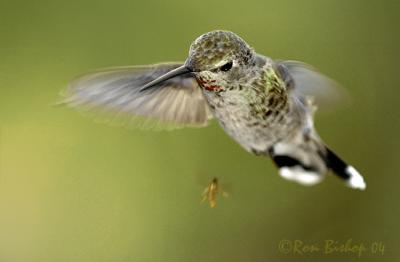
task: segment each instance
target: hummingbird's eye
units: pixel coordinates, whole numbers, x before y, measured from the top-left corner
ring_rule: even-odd
[[[230,70],[232,68],[233,64],[233,63],[234,62],[230,61],[220,67],[220,70],[225,72]]]

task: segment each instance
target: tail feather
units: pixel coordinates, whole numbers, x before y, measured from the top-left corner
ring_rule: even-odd
[[[323,179],[326,172],[326,166],[324,162],[319,155],[308,150],[303,147],[294,144],[286,143],[281,142],[274,145],[269,151],[269,153],[273,161],[276,165],[278,167],[280,176],[288,180],[296,182],[300,184],[308,186],[313,185],[319,183]]]
[[[365,190],[366,186],[366,184],[362,176],[354,167],[349,165],[336,155],[333,151],[328,148],[326,148],[327,153],[326,156],[326,161],[327,165],[336,175],[345,180],[348,186],[352,188],[363,190]]]
[[[316,147],[301,145],[278,143],[272,147],[269,153],[272,159],[279,169],[279,174],[284,178],[305,185],[313,185],[321,181],[324,177],[329,168],[339,177],[344,180],[349,187],[357,189],[364,190],[366,187],[365,181],[359,172],[353,167],[346,163],[327,147],[324,148],[323,152],[316,150]]]

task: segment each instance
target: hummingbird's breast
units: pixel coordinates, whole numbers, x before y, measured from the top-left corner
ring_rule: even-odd
[[[204,95],[215,117],[226,132],[230,136],[248,151],[259,154],[266,153],[271,146],[277,142],[294,134],[299,130],[303,124],[303,113],[295,105],[279,81],[275,83],[265,83],[265,79],[259,78],[248,86],[244,85],[231,86],[218,92],[203,89]]]

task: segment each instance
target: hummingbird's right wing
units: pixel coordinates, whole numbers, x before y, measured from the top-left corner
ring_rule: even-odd
[[[163,82],[146,91],[140,91],[141,87],[162,75],[182,65],[178,63],[165,63],[148,66],[138,66],[111,68],[84,75],[71,82],[64,94],[65,98],[61,103],[71,107],[76,107],[95,113],[108,121],[116,122],[131,125],[149,128],[173,128],[187,126],[205,126],[212,116],[202,92],[193,76],[189,74],[181,75]]]

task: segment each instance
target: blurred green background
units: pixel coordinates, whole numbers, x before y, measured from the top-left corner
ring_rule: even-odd
[[[67,261],[335,261],[394,261],[400,257],[399,196],[399,110],[395,106],[399,100],[399,2],[395,1],[264,1],[120,1],[0,1],[0,262]],[[209,128],[162,132],[131,130],[98,124],[72,110],[50,106],[59,99],[58,94],[74,76],[97,68],[168,61],[184,61],[190,44],[198,35],[214,29],[224,29],[236,32],[260,53],[276,58],[300,60],[312,64],[345,86],[352,98],[352,103],[333,112],[317,115],[316,124],[321,135],[336,152],[359,169],[366,179],[368,187],[364,192],[349,189],[337,178],[331,176],[315,187],[307,188],[282,180],[270,160],[249,155],[227,136],[214,121]],[[328,239],[343,243],[349,239],[368,246],[377,241],[385,245],[384,254],[373,254],[369,249],[359,257],[352,253],[283,254],[278,248],[280,241],[285,239],[321,245]],[[213,176],[230,185],[231,197],[220,200],[216,209],[200,204],[202,190]]]

